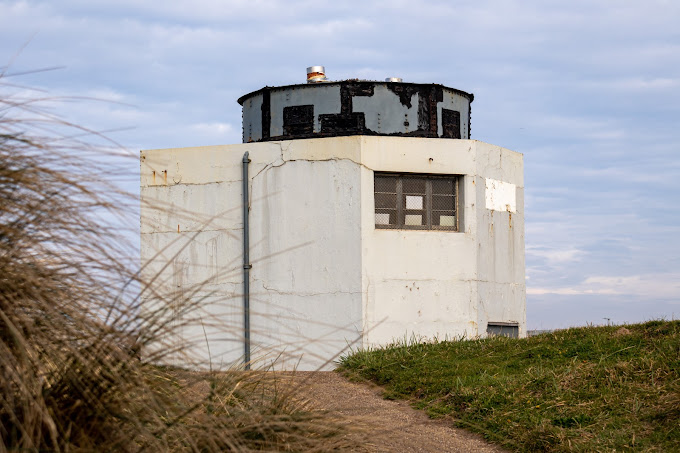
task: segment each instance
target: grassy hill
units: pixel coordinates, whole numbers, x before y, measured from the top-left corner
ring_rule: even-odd
[[[385,397],[413,400],[415,406],[425,410],[433,417],[450,417],[454,424],[482,434],[491,441],[517,451],[680,451],[680,321],[651,321],[643,324],[620,326],[574,328],[524,339],[498,337],[478,340],[424,343],[404,342],[386,348],[355,352],[341,359],[340,371],[348,375],[373,381],[385,387]]]

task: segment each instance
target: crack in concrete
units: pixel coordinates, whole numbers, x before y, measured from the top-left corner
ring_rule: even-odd
[[[255,179],[262,174],[273,168],[278,168],[283,166],[287,163],[300,161],[314,163],[312,162],[348,161],[368,170],[373,171],[375,170],[362,163],[349,158],[341,158],[333,157],[322,159],[286,159],[284,154],[288,153],[291,143],[289,142],[278,142],[280,149],[280,154],[279,159],[267,164],[258,172],[250,178],[250,189],[252,192],[252,186]]]
[[[182,182],[171,184],[149,184],[140,186],[141,189],[154,188],[176,187],[191,186],[205,186],[218,184],[231,183],[241,183],[242,179],[239,178],[238,180],[224,180],[205,182],[201,183],[195,182]]]
[[[183,228],[180,233],[192,233],[215,232],[227,232],[225,233],[243,231],[243,226],[241,222],[240,227],[236,228],[227,228],[211,229],[201,228],[199,229]],[[177,231],[173,229],[170,229],[166,231],[161,230],[149,232],[140,232],[140,235],[149,235],[158,234],[171,233],[177,235]]]
[[[337,295],[341,294],[350,295],[358,295],[363,294],[363,292],[351,291],[332,291],[313,293],[305,293],[289,291],[280,290],[275,288],[268,287],[265,285],[263,280],[256,278],[252,278],[252,282],[259,282],[260,286],[267,291],[275,293],[279,295],[287,295],[299,297],[312,297],[328,295]]]

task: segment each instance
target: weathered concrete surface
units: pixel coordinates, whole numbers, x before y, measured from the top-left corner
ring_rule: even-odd
[[[362,256],[364,300],[364,345],[378,345],[388,343],[395,338],[473,338],[486,335],[486,324],[490,321],[517,322],[522,336],[525,330],[524,235],[523,212],[523,175],[521,154],[477,141],[404,138],[386,140],[366,136],[362,151],[362,188],[370,187],[362,190]],[[427,174],[444,174],[463,175],[460,209],[462,213],[461,232],[439,231],[387,230],[375,228],[372,214],[374,210],[373,170]],[[517,213],[501,212],[485,208],[488,178],[514,186],[517,197],[513,204]]]
[[[196,302],[200,308],[192,318],[181,312],[173,313],[183,325],[177,342],[190,345],[188,359],[202,366],[231,364],[242,355],[242,275],[241,160],[245,151],[250,152],[251,296],[253,352],[268,361],[276,360],[278,368],[313,369],[332,366],[332,360],[348,346],[381,345],[406,336],[448,338],[485,336],[487,322],[517,322],[521,337],[525,333],[524,231],[522,155],[505,149],[477,141],[392,137],[354,136],[193,148],[142,151],[141,156],[141,232],[143,275],[149,281],[153,276],[160,292]],[[374,228],[374,171],[460,175],[460,231],[383,230]],[[502,182],[505,189],[500,195],[489,193],[488,181]],[[508,201],[514,191],[514,202],[486,205],[489,198]]]

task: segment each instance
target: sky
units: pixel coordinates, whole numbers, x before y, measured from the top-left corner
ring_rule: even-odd
[[[527,321],[528,329],[550,329],[589,324],[621,323],[680,318],[680,4],[677,0],[523,0],[429,1],[165,0],[161,2],[138,0],[0,0],[0,64],[13,82],[46,90],[50,95],[86,97],[90,100],[58,104],[54,111],[72,121],[105,134],[129,150],[241,143],[241,110],[235,99],[260,87],[304,83],[307,65],[324,65],[330,80],[356,78],[377,80],[400,76],[405,82],[438,83],[473,93],[472,138],[509,148],[524,154]],[[130,181],[138,181],[138,166],[130,165]],[[52,66],[60,69],[18,75]]]

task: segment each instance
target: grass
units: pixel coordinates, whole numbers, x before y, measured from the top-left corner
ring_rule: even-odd
[[[177,291],[168,291],[152,276],[148,281],[139,276],[139,251],[126,240],[125,221],[131,219],[130,231],[138,235],[137,197],[123,192],[114,181],[138,165],[137,159],[112,158],[113,144],[98,146],[82,141],[82,137],[102,138],[96,133],[61,119],[51,110],[57,100],[7,81],[0,71],[0,452],[112,452],[333,451],[357,447],[343,436],[347,423],[330,414],[312,410],[287,386],[265,371],[246,372],[241,370],[201,373],[159,366],[180,358],[189,368],[193,364],[190,350],[180,348],[173,339],[182,325],[172,313],[181,312],[190,321],[198,317],[208,326],[212,320],[200,311],[199,303]],[[228,336],[231,326],[220,326]],[[232,305],[235,297],[220,302]]]
[[[340,371],[351,377],[371,380],[385,387],[385,398],[407,399],[433,417],[450,417],[455,425],[480,433],[488,440],[516,451],[680,451],[680,321],[651,321],[643,324],[620,326],[574,328],[524,339],[511,339],[502,337],[465,341],[449,341],[426,343],[402,342],[385,348],[357,351],[341,359]]]

